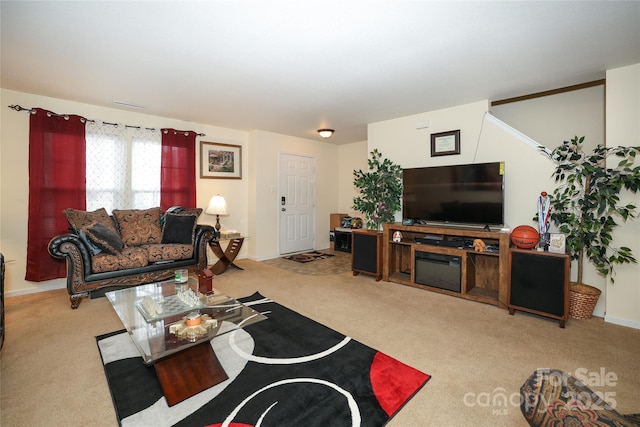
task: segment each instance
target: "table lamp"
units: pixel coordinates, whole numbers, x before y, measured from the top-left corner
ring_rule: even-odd
[[[212,215],[216,215],[216,223],[215,228],[218,233],[221,227],[219,220],[219,215],[228,215],[227,210],[227,205],[225,200],[221,195],[217,195],[212,197],[207,208],[206,207],[205,213]]]

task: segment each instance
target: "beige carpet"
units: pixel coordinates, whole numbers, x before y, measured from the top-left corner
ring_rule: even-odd
[[[556,321],[517,312],[514,317],[495,307],[383,281],[377,282],[370,276],[352,276],[351,272],[327,275],[303,275],[261,262],[238,260],[244,271],[231,268],[213,280],[215,288],[237,298],[258,291],[276,301],[429,374],[434,376],[387,426],[393,427],[406,426],[526,426],[515,397],[521,384],[538,367],[558,368],[574,373],[580,368],[595,374],[603,370],[617,374],[616,386],[592,387],[614,396],[618,410],[623,413],[640,412],[640,371],[638,363],[640,352],[640,331],[604,323],[601,319],[569,320],[566,329],[560,329]],[[0,426],[117,426],[116,419],[94,337],[123,327],[106,299],[83,300],[77,310],[71,310],[65,290],[7,298],[7,334],[5,347],[0,354],[1,372]],[[490,403],[505,396],[515,402],[506,406]]]

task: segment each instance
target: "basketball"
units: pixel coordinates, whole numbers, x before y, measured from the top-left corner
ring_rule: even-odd
[[[516,247],[523,249],[529,249],[535,247],[538,242],[540,237],[538,231],[534,227],[526,225],[521,225],[512,230],[511,236],[511,240]]]

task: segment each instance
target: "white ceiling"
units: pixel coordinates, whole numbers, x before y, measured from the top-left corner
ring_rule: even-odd
[[[114,100],[144,106],[143,113],[244,130],[258,129],[318,140],[317,129],[327,127],[337,130],[330,143],[339,144],[366,140],[366,124],[481,100],[498,100],[605,78],[605,70],[640,63],[640,1],[555,2],[441,2],[394,0],[380,1],[259,1],[159,2],[143,1],[45,2],[1,0],[1,84],[3,88],[116,108]]]

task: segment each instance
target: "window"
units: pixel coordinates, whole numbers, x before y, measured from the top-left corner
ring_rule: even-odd
[[[87,123],[86,128],[86,209],[90,211],[103,207],[110,213],[115,209],[144,209],[160,205],[161,130],[154,130],[109,124],[96,121]]]
[[[152,130],[129,126],[96,122],[76,115],[62,115],[35,107],[31,112],[29,130],[29,205],[26,280],[38,282],[66,276],[66,264],[55,261],[48,253],[48,244],[54,236],[68,231],[69,225],[62,212],[67,208],[94,210],[104,207],[109,213],[115,209],[142,209],[159,206],[165,210],[174,204],[191,208],[196,204],[195,183],[195,132],[170,129]]]

